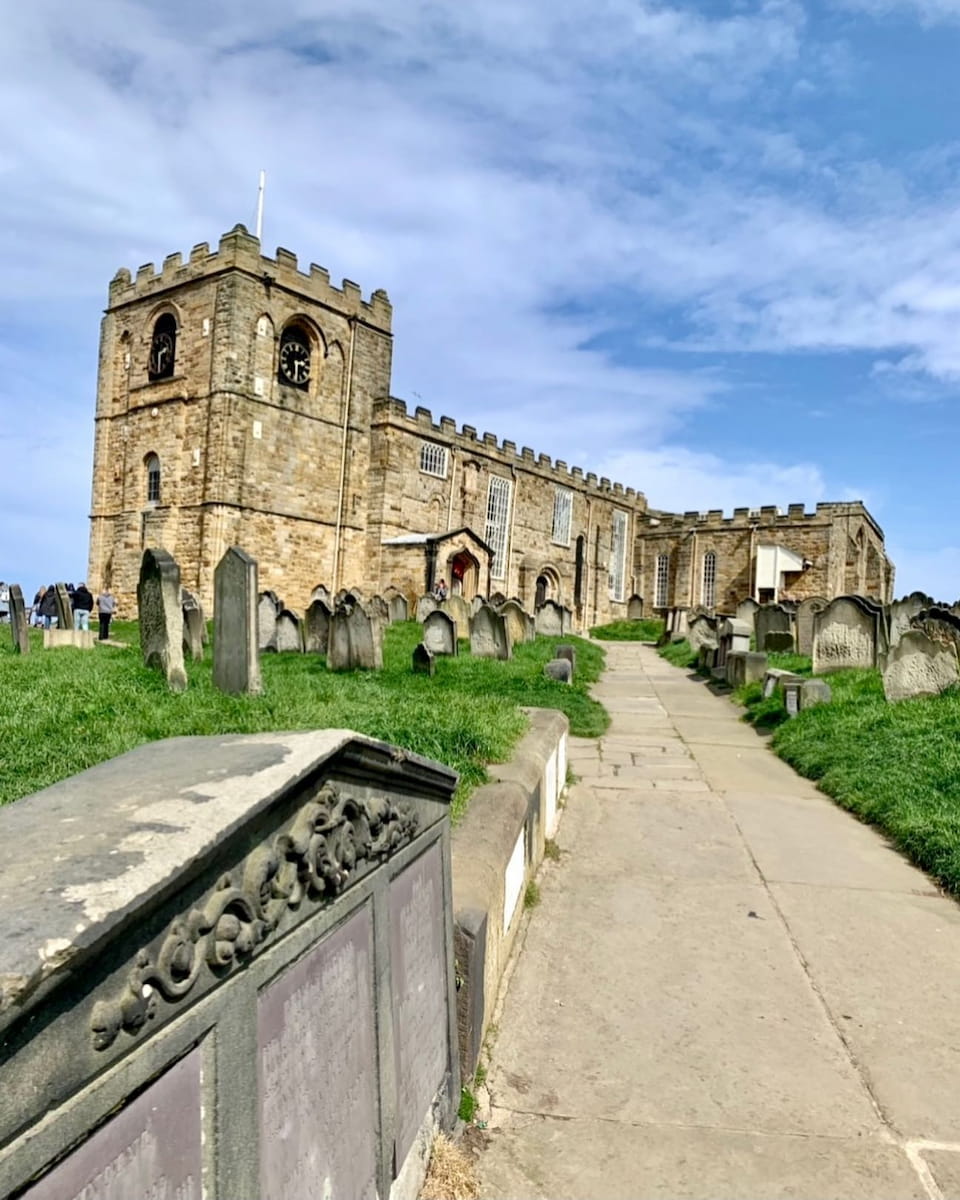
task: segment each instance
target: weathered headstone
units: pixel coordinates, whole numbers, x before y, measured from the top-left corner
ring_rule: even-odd
[[[366,612],[362,604],[339,604],[330,618],[327,657],[327,665],[330,670],[337,671],[361,669],[379,670],[383,667],[382,644],[382,630],[378,618]]]
[[[548,678],[568,684],[572,684],[573,672],[573,666],[567,659],[557,658],[544,665],[544,675]]]
[[[562,636],[566,636],[573,633],[573,629],[574,615],[571,609],[565,606],[561,606],[561,626]]]
[[[442,610],[437,610],[427,615],[423,625],[423,645],[434,655],[447,655],[454,656],[458,654],[458,646],[457,623],[448,613]]]
[[[320,584],[315,587],[311,594],[311,601],[320,600],[324,603],[329,611],[332,609],[332,598],[328,588],[324,585]]]
[[[685,636],[694,651],[698,651],[701,645],[708,644],[712,647],[716,648],[718,644],[718,622],[716,618],[704,615],[700,615],[691,620],[685,629]]]
[[[490,606],[484,604],[472,618],[470,624],[470,635],[471,653],[477,657],[490,657],[504,660],[510,658],[512,653],[509,632],[503,617]]]
[[[284,608],[277,614],[276,629],[276,651],[281,652],[291,652],[302,653],[304,648],[304,638],[301,618],[295,611]]]
[[[894,600],[889,607],[889,618],[890,642],[891,646],[895,646],[904,632],[911,627],[911,620],[921,612],[934,606],[934,602],[929,596],[916,591],[898,600]]]
[[[325,655],[327,651],[330,617],[330,611],[325,601],[318,597],[312,601],[305,614],[304,630],[305,652]]]
[[[440,609],[448,614],[460,629],[468,628],[471,615],[471,607],[464,597],[457,595],[450,595],[439,605]]]
[[[183,656],[183,611],[181,605],[180,567],[166,550],[148,548],[143,554],[137,591],[140,640],[145,665],[149,668],[159,668],[164,674],[171,691],[183,691],[187,685]]]
[[[883,671],[883,687],[887,700],[893,702],[919,696],[935,695],[960,682],[960,664],[955,647],[951,644],[933,639],[921,628],[908,629],[888,653]]]
[[[276,651],[276,631],[278,608],[275,595],[271,592],[260,593],[257,606],[258,624],[258,646],[260,651]]]
[[[389,618],[392,623],[399,622],[405,622],[408,618],[408,602],[404,595],[398,593],[390,596],[388,600]]]
[[[21,654],[27,654],[30,649],[28,633],[28,625],[25,606],[21,587],[17,584],[12,584],[9,589],[10,619],[14,650]]]
[[[766,639],[768,633],[775,632],[793,633],[793,614],[779,604],[770,604],[759,607],[754,617],[754,625],[756,648],[761,651],[767,650]]]
[[[377,616],[382,625],[386,625],[390,623],[390,616],[388,603],[381,595],[373,595],[364,603],[367,611]]]
[[[181,604],[183,616],[183,646],[184,656],[189,655],[193,661],[203,660],[204,630],[205,623],[202,610],[198,598],[186,589],[182,589],[181,596]]]
[[[878,665],[880,613],[876,606],[869,606],[856,596],[842,596],[834,599],[819,613],[815,614],[812,662],[814,675],[851,668],[872,668]]]
[[[74,623],[71,599],[65,584],[56,582],[54,590],[57,620],[57,627],[62,630],[74,630]]]
[[[715,621],[718,647],[717,665],[725,667],[729,654],[735,652],[747,652],[750,648],[751,626],[746,622],[728,618],[722,621]],[[703,620],[708,618],[699,618]]]
[[[789,719],[797,716],[801,707],[800,697],[803,680],[798,679],[794,679],[785,683],[782,687],[785,708]]]
[[[726,679],[731,688],[738,688],[751,682],[762,681],[766,673],[768,661],[767,654],[753,651],[733,651],[727,654],[726,665]]]
[[[797,653],[807,656],[812,655],[814,626],[814,618],[816,613],[823,610],[828,602],[824,597],[814,596],[802,600],[797,607],[795,631]]]
[[[764,650],[769,653],[792,653],[794,649],[794,638],[792,633],[788,631],[772,630],[765,635]]]
[[[491,607],[497,608],[501,605],[506,602],[508,598],[501,592],[497,591],[492,594],[489,599],[489,603]]]
[[[524,612],[525,626],[525,635],[524,640],[531,643],[535,641],[537,636],[536,623],[534,616]]]
[[[576,668],[576,652],[574,646],[567,644],[558,644],[554,651],[556,659],[564,659],[570,662],[572,671],[575,672]]]
[[[922,610],[911,619],[911,627],[920,629],[935,641],[951,646],[960,658],[960,615],[940,606],[933,606]]]
[[[439,606],[435,597],[430,594],[425,594],[418,597],[416,612],[416,620],[422,624],[428,614],[436,610]]]
[[[703,642],[698,646],[697,657],[697,670],[702,673],[712,673],[716,663],[717,647],[715,643],[709,642]]]
[[[552,600],[546,600],[536,611],[535,616],[537,634],[548,636],[564,636],[562,607]]]
[[[434,656],[431,652],[423,643],[419,643],[415,648],[412,655],[412,669],[414,674],[425,674],[431,676],[435,674],[436,667],[435,663]]]
[[[471,616],[475,614],[484,603],[486,603],[485,598],[479,595],[475,595],[470,602]]]
[[[832,699],[832,689],[826,681],[819,679],[805,679],[802,683],[800,689],[800,711],[821,704],[829,704]]]
[[[750,623],[753,629],[755,615],[760,606],[757,601],[751,598],[746,598],[738,603],[735,614],[736,619]]]
[[[509,632],[512,646],[528,641],[528,622],[527,615],[516,601],[511,600],[506,602],[499,611],[505,622]]]
[[[634,594],[628,599],[627,618],[630,620],[639,620],[643,619],[643,613],[644,603],[642,598],[638,595]]]
[[[213,683],[218,689],[229,694],[259,694],[263,691],[258,650],[258,585],[256,561],[240,548],[232,547],[223,555],[214,572],[214,606]]]
[[[768,699],[778,690],[782,690],[786,684],[802,682],[802,677],[790,671],[779,668],[768,668],[763,679],[763,698]]]

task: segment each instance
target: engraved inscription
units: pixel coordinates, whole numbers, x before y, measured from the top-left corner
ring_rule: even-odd
[[[201,1052],[197,1048],[173,1066],[25,1193],[23,1200],[201,1200],[202,1182],[201,1135]]]
[[[258,1072],[260,1109],[261,1193],[263,1200],[293,1200],[300,1197],[371,1200],[376,1196],[377,1135],[377,1062],[373,983],[372,918],[365,906],[261,992],[258,1003]]]
[[[442,880],[442,860],[439,844],[435,844],[391,883],[390,902],[392,989],[398,1088],[396,1162],[399,1170],[442,1083],[449,1065],[446,956]]]

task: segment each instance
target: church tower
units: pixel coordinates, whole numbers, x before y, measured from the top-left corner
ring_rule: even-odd
[[[196,591],[210,611],[214,568],[227,547],[238,544],[259,561],[261,589],[276,588],[290,605],[305,607],[314,585],[364,584],[372,403],[390,396],[392,306],[382,290],[365,302],[356,283],[333,287],[325,270],[315,265],[301,273],[295,255],[279,248],[274,259],[262,255],[259,241],[238,224],[212,253],[205,242],[195,247],[185,263],[179,253],[167,256],[159,273],[149,263],[132,275],[122,268],[112,281],[101,332],[88,581],[97,589],[108,586],[119,596],[122,613],[133,612],[141,552],[149,546],[166,548],[180,563],[183,586]]]

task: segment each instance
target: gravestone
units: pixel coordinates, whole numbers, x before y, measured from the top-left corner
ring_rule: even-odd
[[[21,654],[27,654],[30,649],[26,611],[21,587],[17,584],[11,584],[9,591],[10,617],[14,651]]]
[[[365,611],[360,603],[353,604],[345,603],[337,606],[330,619],[327,655],[327,665],[330,670],[337,671],[365,669],[380,670],[383,666],[382,643],[382,628],[378,619]]]
[[[434,655],[443,655],[454,656],[458,654],[457,622],[446,612],[441,609],[428,614],[423,624],[423,645]]]
[[[777,690],[781,690],[788,684],[803,682],[801,677],[790,671],[779,668],[768,668],[763,679],[763,699],[769,699]]]
[[[512,653],[509,632],[503,617],[489,605],[483,605],[472,618],[470,624],[470,637],[471,653],[477,657],[489,657],[504,660],[511,658]]]
[[[221,691],[231,694],[258,694],[262,692],[258,639],[258,585],[256,561],[238,547],[230,547],[224,555],[214,571],[214,607],[213,683]]]
[[[367,611],[377,616],[382,625],[386,625],[390,623],[390,616],[388,603],[381,595],[373,595],[365,604]]]
[[[291,652],[302,653],[304,648],[304,640],[301,617],[295,611],[284,608],[277,614],[276,627],[276,652]]]
[[[898,600],[894,600],[889,607],[889,619],[890,641],[891,646],[895,646],[904,632],[911,627],[911,620],[924,610],[934,607],[934,602],[931,598],[920,592],[914,592]]]
[[[505,622],[510,635],[511,645],[516,645],[528,641],[528,620],[527,615],[516,601],[511,600],[507,602],[500,608],[499,612]]]
[[[724,666],[730,653],[735,652],[747,652],[750,648],[751,626],[746,622],[728,618],[717,622],[718,664]]]
[[[343,604],[349,594],[346,588],[340,588],[333,598],[334,608]]]
[[[490,596],[489,601],[489,605],[494,608],[498,608],[507,601],[508,598],[501,592],[497,591]]]
[[[627,616],[629,620],[639,620],[643,619],[643,611],[644,603],[642,598],[638,595],[634,594],[628,600]]]
[[[145,664],[148,668],[159,668],[164,674],[171,691],[182,692],[188,686],[183,657],[183,611],[181,605],[180,567],[166,550],[148,548],[144,552],[141,564],[137,593],[140,642]]]
[[[573,626],[574,616],[572,610],[564,606],[561,606],[561,627],[562,635],[566,636],[573,633]]]
[[[572,671],[575,672],[576,668],[576,652],[574,646],[567,644],[558,644],[554,651],[556,659],[564,659],[570,662]]]
[[[548,636],[564,636],[562,608],[557,603],[551,600],[546,600],[535,612],[536,632],[541,635]]]
[[[798,715],[801,707],[800,695],[803,681],[799,679],[794,679],[782,685],[784,701],[784,705],[788,718],[792,718]]]
[[[718,622],[716,618],[704,615],[700,615],[691,620],[686,628],[685,635],[694,651],[698,651],[702,645],[709,645],[715,649],[718,644]]]
[[[322,601],[330,612],[332,606],[332,598],[328,588],[323,584],[315,586],[311,594],[311,602],[318,600]]]
[[[548,678],[568,684],[572,684],[573,672],[573,666],[569,660],[561,658],[557,658],[546,663],[544,667],[544,675]]]
[[[95,642],[95,635],[92,630],[66,629],[50,628],[42,631],[43,649],[62,648],[93,649]]]
[[[736,619],[747,622],[753,627],[756,613],[760,607],[757,601],[751,598],[746,598],[738,603],[735,614]]]
[[[416,612],[416,620],[422,625],[428,614],[438,609],[439,605],[435,597],[430,594],[424,594],[418,598]]]
[[[828,602],[824,597],[814,596],[802,600],[797,607],[795,632],[797,653],[807,656],[812,655],[815,614],[823,609]]]
[[[888,701],[895,702],[914,697],[936,695],[960,682],[960,664],[954,644],[933,639],[923,629],[913,628],[907,630],[887,654],[883,674],[884,693]]]
[[[951,646],[960,657],[960,617],[951,610],[937,605],[923,610],[911,619],[911,627],[921,629],[933,640]]]
[[[203,659],[203,652],[205,625],[202,609],[198,598],[186,589],[182,589],[181,596],[181,604],[183,616],[183,646],[184,656],[189,655],[193,661],[199,661]]]
[[[475,614],[484,603],[486,603],[485,598],[479,595],[475,595],[470,602],[471,616]]]
[[[56,583],[54,587],[57,621],[57,627],[62,630],[71,630],[75,628],[70,596],[64,583]]]
[[[829,704],[832,699],[832,689],[826,681],[819,679],[805,679],[802,683],[800,689],[800,711],[821,704]]]
[[[449,615],[459,629],[467,629],[472,614],[471,608],[467,601],[461,595],[450,595],[439,605],[440,609]]]
[[[794,642],[793,633],[786,631],[773,630],[768,632],[765,638],[765,644],[764,648],[766,652],[792,653],[794,650]]]
[[[842,596],[834,599],[820,612],[815,614],[812,662],[813,673],[817,675],[850,668],[875,668],[878,662],[878,629],[880,617],[876,606],[866,606],[860,597]]]
[[[535,641],[537,635],[535,618],[532,614],[524,613],[525,624],[526,628],[524,641],[531,643]]]
[[[330,619],[330,611],[325,601],[318,597],[312,601],[305,614],[304,630],[305,652],[325,655],[327,651]]]
[[[436,668],[433,654],[423,643],[419,643],[415,648],[412,655],[412,669],[414,674],[425,674],[430,676],[434,676]]]
[[[757,649],[762,651],[767,650],[766,639],[767,634],[773,632],[785,632],[793,634],[793,615],[781,605],[775,604],[767,604],[759,607],[754,617],[754,626],[756,645]]]
[[[257,606],[258,628],[258,647],[261,652],[271,652],[276,651],[277,615],[279,610],[275,595],[271,592],[260,593]]]
[[[726,665],[726,681],[733,688],[739,688],[751,682],[762,681],[767,671],[768,659],[765,653],[750,651],[733,651],[727,654]]]
[[[406,597],[398,593],[390,596],[388,600],[389,618],[391,623],[400,622],[404,622],[408,620],[408,603]]]

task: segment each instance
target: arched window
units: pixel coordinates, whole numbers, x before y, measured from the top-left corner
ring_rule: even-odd
[[[151,381],[168,378],[173,375],[175,362],[177,330],[176,319],[171,313],[164,313],[156,321],[153,332],[148,367],[148,376]]]
[[[304,329],[297,325],[291,325],[284,330],[281,336],[278,363],[278,380],[282,384],[304,390],[309,388],[311,376],[311,345],[309,336]]]
[[[659,554],[656,559],[655,594],[655,607],[661,608],[667,606],[669,596],[670,554]]]
[[[145,460],[145,465],[147,489],[147,503],[159,503],[161,498],[161,473],[160,460],[156,454],[150,453]]]
[[[714,608],[716,600],[716,555],[714,551],[710,550],[703,555],[702,574],[701,604],[708,608]]]

